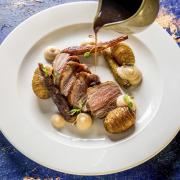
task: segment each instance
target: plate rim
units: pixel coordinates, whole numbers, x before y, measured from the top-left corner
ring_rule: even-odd
[[[86,173],[73,172],[64,171],[66,170],[56,169],[56,170],[70,174],[87,175],[101,175],[110,174],[123,171],[139,165],[145,162],[153,157],[157,154],[170,143],[173,138],[175,137],[178,132],[180,128],[178,129],[177,127],[177,130],[173,136],[174,137],[170,137],[170,139],[168,139],[167,143],[163,145],[155,153],[141,161],[137,162],[137,164],[134,164],[128,167],[123,168],[111,171],[102,172],[96,173],[90,174],[92,173]],[[42,11],[34,15],[27,19],[18,26],[6,37],[2,43],[0,48],[0,52],[1,52],[1,48],[8,42],[8,40],[18,29],[19,28],[27,24],[25,23],[29,21],[29,19],[34,18],[53,9],[57,9],[62,6],[67,6],[77,4],[97,4],[97,2],[91,1],[84,1],[82,2],[75,2],[67,3],[52,7]],[[7,134],[3,130],[1,131],[8,140],[18,151],[22,152],[25,156],[34,161],[31,157],[25,155],[28,154],[21,151],[23,150],[18,150],[21,149],[17,147],[12,140],[9,139]],[[54,170],[54,168],[52,168],[48,165],[42,164],[40,161],[40,163],[36,160],[34,160],[38,163],[44,166]],[[165,33],[162,34],[165,35]],[[168,38],[170,39],[169,36]]]
[[[109,175],[117,173],[120,173],[124,171],[130,170],[137,167],[137,166],[141,165],[154,157],[160,153],[163,149],[167,147],[176,136],[180,130],[180,128],[175,131],[174,135],[167,140],[167,143],[163,144],[159,149],[150,156],[136,163],[126,167],[119,169],[112,170],[99,172],[97,173],[86,173],[70,171],[62,170],[60,168],[58,169],[53,169],[55,168],[48,166],[50,165],[42,164],[43,163],[36,161],[38,160],[33,160],[32,158],[27,156],[26,153],[24,153],[18,149],[16,145],[11,142],[5,135],[6,134],[1,131],[1,132],[4,136],[11,144],[12,145],[22,154],[27,158],[36,163],[37,163],[42,166],[49,169],[63,173],[71,175],[88,176],[94,176],[105,175]]]

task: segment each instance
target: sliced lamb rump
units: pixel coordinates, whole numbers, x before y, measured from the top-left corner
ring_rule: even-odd
[[[101,43],[98,43],[97,46],[93,45],[87,46],[77,46],[69,47],[61,51],[64,53],[67,53],[71,55],[82,55],[87,52],[95,53],[95,49],[98,51],[96,52],[101,52],[106,49],[110,47],[114,46],[120,42],[125,40],[128,39],[128,36],[127,35],[121,36],[115,39]]]
[[[53,63],[53,69],[56,71],[60,72],[62,71],[65,64],[70,61],[79,62],[80,62],[79,59],[79,57],[77,56],[70,56],[69,54],[65,53],[61,53],[57,55]]]
[[[117,97],[121,94],[122,94],[119,87],[115,82],[109,81],[108,82],[102,83],[93,87],[88,88],[87,93],[87,99],[86,106],[89,111],[91,111],[91,112],[94,117],[102,119],[103,118],[112,110],[116,108],[116,103]]]
[[[69,61],[64,67],[62,71],[60,76],[60,80],[59,87],[62,94],[62,95],[66,96],[70,93],[73,86],[76,80],[76,74],[82,71],[85,72],[91,73],[90,72],[88,68],[85,64],[81,64],[77,62]]]
[[[68,102],[74,107],[76,107],[81,108],[85,103],[87,99],[87,89],[92,85],[101,83],[100,82],[99,77],[97,75],[88,73],[89,72],[81,72],[75,77],[77,78],[74,84],[70,94],[69,94],[68,98]]]
[[[57,55],[53,63],[54,75],[54,83],[59,86],[60,77],[63,70],[66,66],[69,61],[77,62],[81,62],[79,61],[79,57],[77,56],[70,56],[70,55],[66,53],[62,53],[58,55]]]

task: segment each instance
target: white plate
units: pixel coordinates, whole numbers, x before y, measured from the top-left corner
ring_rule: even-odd
[[[143,73],[143,82],[141,86],[132,92],[136,99],[138,104],[138,116],[136,126],[127,132],[119,135],[109,135],[105,132],[101,120],[97,120],[94,124],[90,132],[83,134],[78,133],[75,128],[68,126],[60,132],[58,132],[52,128],[49,119],[52,114],[57,110],[50,100],[42,101],[38,100],[34,95],[31,88],[31,79],[38,62],[45,62],[43,55],[44,48],[48,45],[56,45],[62,48],[73,45],[77,45],[90,34],[92,34],[92,23],[97,6],[96,2],[80,2],[57,6],[41,12],[33,16],[24,22],[11,33],[2,44],[0,49],[1,81],[1,93],[0,97],[1,101],[1,119],[0,126],[3,133],[7,138],[18,150],[31,159],[43,165],[56,170],[68,173],[92,175],[99,174],[107,174],[124,170],[135,166],[147,160],[156,154],[170,142],[177,132],[179,128],[179,121],[180,77],[179,73],[180,61],[180,53],[178,47],[173,41],[158,25],[154,24],[148,29],[142,33],[129,37],[128,43],[134,50],[138,66]],[[113,78],[103,58],[100,58],[96,72],[100,75],[102,81],[108,80],[112,80]],[[102,31],[99,36],[102,41],[111,39],[120,35],[110,31]],[[92,64],[90,60],[87,60],[87,64]]]

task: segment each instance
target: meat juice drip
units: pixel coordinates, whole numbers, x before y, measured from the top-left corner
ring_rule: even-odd
[[[97,36],[98,32],[102,26],[103,27],[106,24],[112,23],[125,20],[126,19],[127,19],[137,12],[137,11],[142,3],[143,0],[102,0],[102,4],[101,9],[94,22],[94,26],[95,40],[95,55],[94,64],[96,67],[97,57]]]
[[[97,33],[95,31],[95,49],[94,62],[95,70],[96,72],[97,59],[97,41],[98,43],[97,37]]]

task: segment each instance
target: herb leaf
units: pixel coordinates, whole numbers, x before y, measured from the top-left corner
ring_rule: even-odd
[[[91,56],[91,52],[85,52],[84,55],[85,58],[89,58]]]
[[[128,107],[131,109],[133,108],[133,101],[131,97],[127,95],[126,96],[125,94],[123,98]]]
[[[83,107],[83,103],[80,99],[79,104],[79,108],[76,107],[74,108],[70,111],[69,110],[69,114],[73,116],[74,115],[81,113]]]
[[[73,115],[78,114],[81,112],[81,109],[77,108],[73,108],[73,109],[69,111],[69,114],[73,116]]]
[[[47,69],[44,65],[42,69],[45,74],[46,77],[50,76],[49,75],[48,69]]]
[[[129,101],[128,106],[131,110],[133,107],[133,103],[131,102],[130,103]]]

